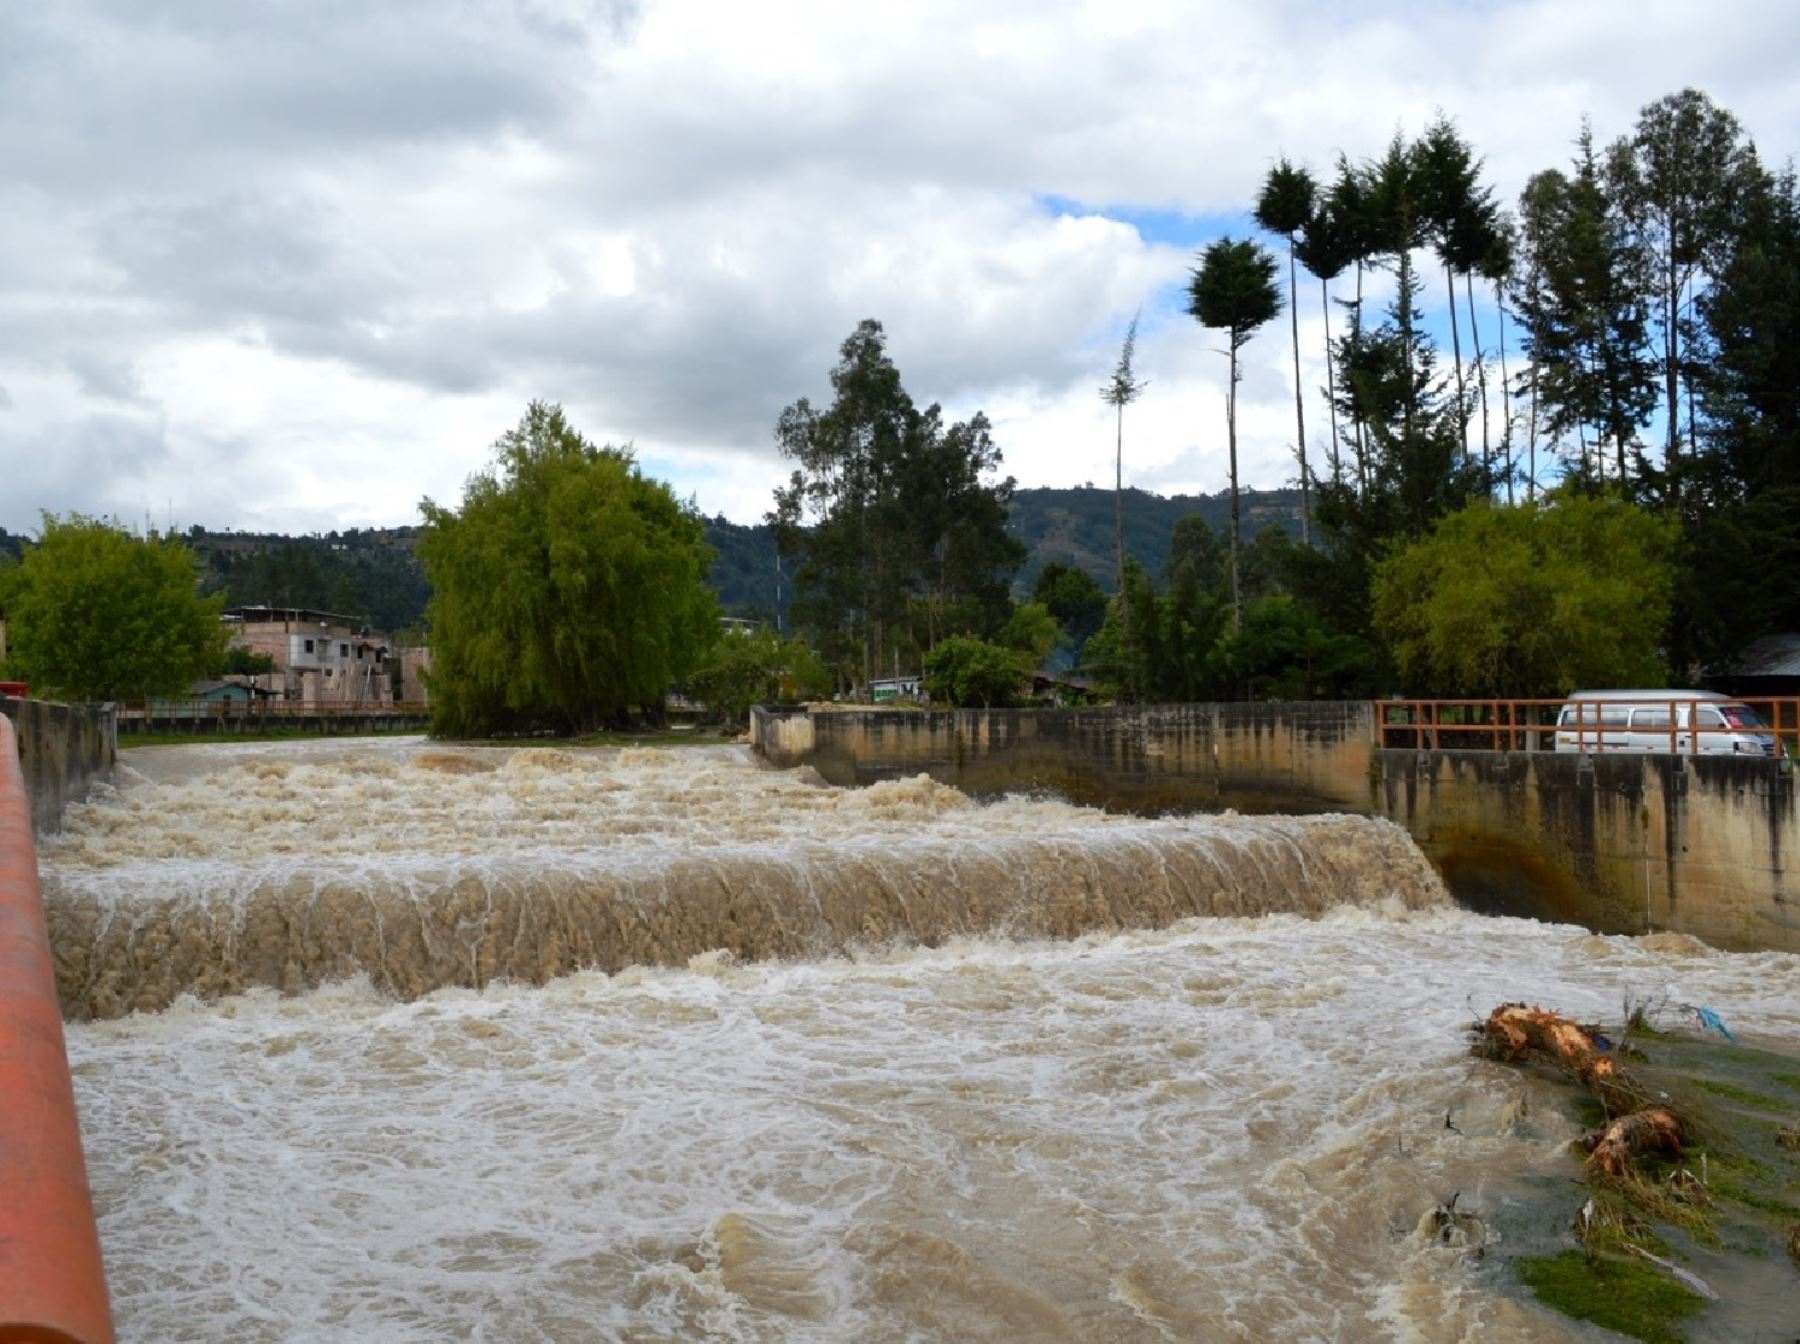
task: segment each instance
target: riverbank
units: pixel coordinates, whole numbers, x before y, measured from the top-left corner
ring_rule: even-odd
[[[1507,1240],[1520,1246],[1513,1265],[1520,1281],[1544,1306],[1651,1344],[1694,1339],[1789,1339],[1800,1294],[1800,1052],[1787,1040],[1740,1041],[1678,1024],[1692,1015],[1665,1004],[1660,1011],[1639,1008],[1613,1036],[1618,1043],[1615,1055],[1633,1083],[1681,1120],[1685,1149],[1642,1155],[1625,1178],[1609,1177],[1585,1160],[1582,1145],[1572,1143],[1564,1171],[1542,1174],[1533,1214],[1508,1230]],[[1560,1096],[1568,1116],[1593,1133],[1610,1119],[1602,1104],[1570,1078]]]

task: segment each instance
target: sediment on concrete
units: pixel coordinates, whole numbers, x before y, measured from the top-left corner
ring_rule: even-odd
[[[1092,805],[1140,813],[1226,810],[1277,813],[1349,812],[1383,816],[1404,826],[1440,871],[1458,902],[1485,912],[1572,922],[1605,932],[1678,931],[1727,949],[1800,949],[1800,813],[1792,762],[1785,759],[1386,748],[1377,745],[1370,704],[1327,702],[1142,706],[1069,710],[752,712],[752,741],[774,766],[810,765],[832,784],[853,785],[923,773],[977,796],[1040,790]]]
[[[42,701],[0,698],[0,713],[13,721],[17,739],[18,756],[36,834],[46,834],[59,829],[65,807],[86,797],[93,784],[109,780],[116,761],[116,718],[112,706],[62,704]]]
[[[1202,809],[1250,812],[1368,812],[1371,715],[1362,702],[1170,705],[1089,709],[789,712],[753,711],[752,736],[758,750],[775,765],[811,765],[829,782],[852,786],[923,773],[976,796],[1042,790],[1090,805],[1140,813]]]

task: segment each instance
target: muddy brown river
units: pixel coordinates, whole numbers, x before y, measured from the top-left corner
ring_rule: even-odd
[[[1625,995],[1709,1004],[1749,1039],[1800,1047],[1800,956],[1717,953],[1678,935],[1624,939],[1458,911],[1403,832],[1369,819],[1119,818],[1041,798],[978,804],[922,779],[845,792],[725,747],[653,751],[480,750],[389,740],[132,750],[120,787],[75,810],[41,857],[84,1131],[122,1339],[147,1341],[1552,1340],[1601,1337],[1523,1301],[1506,1268],[1505,1229],[1542,1221],[1532,1190],[1561,1171],[1571,1134],[1548,1087],[1468,1057],[1462,1026],[1496,1002],[1521,997],[1615,1019]],[[1456,1191],[1496,1238],[1481,1261],[1418,1230],[1421,1216]]]

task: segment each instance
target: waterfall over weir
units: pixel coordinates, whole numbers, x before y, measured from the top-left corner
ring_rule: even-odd
[[[923,779],[842,791],[721,747],[663,753],[461,749],[388,739],[141,749],[115,790],[73,810],[41,859],[66,1012],[68,1049],[121,1339],[283,1344],[718,1340],[734,1344],[1020,1340],[1089,1344],[1275,1340],[1560,1341],[1585,1335],[1523,1297],[1507,1259],[1555,1249],[1571,1216],[1568,1145],[1579,1131],[1553,1085],[1470,1057],[1465,1026],[1482,1007],[1524,996],[1603,1022],[1627,1001],[1708,1004],[1743,1038],[1800,1049],[1800,954],[1716,952],[1680,934],[1628,939],[1457,909],[1405,835],[1383,823],[1342,817],[1129,819],[1033,797],[980,804]],[[1695,1338],[1788,1338],[1792,1299],[1724,1292]],[[1440,1239],[1428,1215],[1454,1191],[1493,1231],[1485,1259]]]
[[[211,997],[265,986],[292,994],[360,975],[399,1000],[499,980],[536,984],[576,970],[681,964],[716,949],[746,960],[800,960],[890,945],[936,945],[957,936],[1068,937],[1096,931],[1163,928],[1184,917],[1322,912],[1337,905],[1447,906],[1441,882],[1402,830],[1382,821],[1348,817],[1121,818],[1051,800],[1015,797],[983,806],[923,777],[848,791],[823,786],[811,773],[762,770],[739,748],[577,753],[551,749],[453,749],[397,741],[352,747],[181,749],[143,758],[148,775],[74,810],[44,853],[46,903],[65,1013],[80,1020],[167,1008],[183,993]]]

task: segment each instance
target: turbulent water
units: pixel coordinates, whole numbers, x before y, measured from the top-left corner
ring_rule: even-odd
[[[1531,1213],[1520,1181],[1557,1170],[1571,1128],[1534,1084],[1468,1057],[1461,1029],[1476,1009],[1519,996],[1613,1017],[1624,994],[1708,1003],[1751,1038],[1800,1042],[1799,956],[1717,954],[1679,936],[1625,940],[1455,911],[1403,835],[1354,819],[1121,819],[1038,799],[978,806],[923,780],[852,792],[757,768],[741,753],[489,753],[387,743],[133,752],[145,775],[80,811],[42,857],[67,1009],[72,1054],[122,1337],[134,1340],[903,1340],[1565,1339],[1579,1331],[1516,1297],[1500,1240],[1482,1262],[1419,1231],[1420,1217],[1455,1191],[1497,1230],[1537,1216],[1552,1237],[1568,1212]]]
[[[214,995],[263,985],[294,992],[360,973],[397,998],[500,978],[537,983],[576,969],[685,964],[691,955],[720,948],[747,959],[808,958],[893,940],[924,944],[971,933],[1066,936],[1097,929],[1163,926],[1183,916],[1302,911],[1396,899],[1414,907],[1447,900],[1429,866],[1398,828],[1360,817],[1141,821],[1029,798],[983,807],[924,777],[852,791],[823,787],[814,775],[756,770],[737,749],[576,754],[555,750],[439,750],[407,746],[305,752],[221,751],[216,772],[140,782],[77,812],[47,856],[47,904],[65,1011],[78,1018],[165,1008],[184,992]]]

